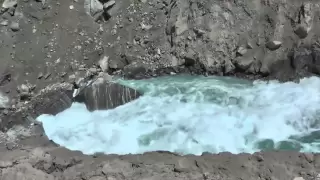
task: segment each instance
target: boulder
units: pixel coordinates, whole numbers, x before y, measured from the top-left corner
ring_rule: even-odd
[[[235,67],[236,67],[240,70],[242,71],[246,71],[251,65],[254,61],[254,58],[252,57],[238,57],[234,59],[234,63]]]
[[[267,48],[272,51],[276,50],[281,47],[282,43],[283,42],[277,41],[269,41],[266,45]]]
[[[123,71],[126,78],[135,79],[139,79],[139,75],[140,75],[144,76],[142,75],[147,72],[147,70],[146,66],[142,63],[135,62],[133,63],[128,65],[124,67]]]
[[[116,83],[108,82],[102,78],[98,78],[96,81],[86,87],[74,97],[76,102],[85,103],[87,108],[89,111],[100,110],[112,109],[129,102],[136,99],[140,96],[140,93],[135,90]]]
[[[308,35],[308,28],[306,26],[300,25],[294,30],[296,31],[294,31],[297,36],[301,39],[303,39],[307,37]]]
[[[85,0],[84,5],[86,13],[92,16],[96,16],[95,15],[100,13],[103,12],[103,4],[98,0]]]
[[[17,0],[4,0],[2,6],[2,7],[6,9],[14,7],[17,5]]]

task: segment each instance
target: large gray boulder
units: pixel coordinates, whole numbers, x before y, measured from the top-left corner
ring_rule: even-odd
[[[137,91],[133,89],[116,83],[108,82],[102,78],[98,78],[97,80],[90,85],[86,87],[77,95],[76,94],[75,101],[78,102],[85,103],[87,108],[89,111],[100,110],[112,109],[129,102],[138,98],[141,94]]]

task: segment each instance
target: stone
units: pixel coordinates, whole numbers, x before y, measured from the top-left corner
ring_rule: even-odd
[[[99,78],[91,84],[83,88],[75,97],[75,101],[82,103],[85,103],[86,106],[89,111],[99,110],[103,110],[112,109],[122,105],[138,98],[141,94],[137,91],[128,87],[115,83],[107,82],[108,81],[102,78]]]
[[[197,170],[196,163],[196,161],[195,160],[191,160],[187,158],[183,158],[183,157],[179,159],[176,163],[174,167],[174,171],[177,172],[189,172],[193,170]]]
[[[147,70],[144,64],[136,62],[133,63],[128,65],[124,67],[123,71],[126,78],[130,78],[134,79],[138,77],[140,75],[142,75],[147,72]]]
[[[15,32],[20,30],[20,27],[18,22],[12,22],[10,26],[11,30]]]
[[[245,54],[246,54],[247,50],[247,49],[243,47],[239,47],[237,51],[238,54],[242,56]]]
[[[0,168],[6,168],[12,166],[13,166],[13,162],[11,161],[0,161]]]
[[[111,59],[110,58],[108,62],[109,68],[114,69],[122,69],[127,65],[128,65],[126,61],[119,59],[117,60]]]
[[[301,39],[303,39],[307,37],[308,35],[308,31],[307,27],[303,26],[304,25],[299,25],[294,31],[295,34]]]
[[[7,84],[11,81],[11,75],[12,77],[11,73],[2,73],[0,76],[0,86],[3,86]]]
[[[278,41],[268,41],[270,42],[266,43],[266,47],[270,50],[272,51],[276,50],[280,48],[282,44],[282,42]]]
[[[106,178],[101,176],[95,176],[93,177],[92,177],[88,180],[106,180]]]
[[[9,22],[8,20],[4,20],[0,22],[0,25],[2,26],[6,26],[10,23]]]
[[[296,177],[292,180],[306,180],[302,177]]]
[[[312,62],[316,59],[313,56],[312,52],[304,48],[297,48],[299,49],[295,49],[294,51],[293,58],[292,56],[291,61],[292,67],[296,69],[297,70],[302,70],[310,64],[312,64]]]
[[[233,72],[235,69],[235,65],[229,60],[225,60],[224,69],[224,73],[228,74],[229,73]]]
[[[103,78],[104,80],[108,82],[112,80],[112,76],[107,73],[102,72],[101,71],[98,75],[99,78]]]
[[[5,109],[9,107],[8,105],[9,99],[9,98],[5,96],[0,92],[0,109]]]
[[[44,77],[42,76],[44,76],[42,72],[39,73],[37,78],[40,79]]]
[[[58,85],[57,89],[52,86],[48,86],[45,91],[48,93],[42,94],[33,98],[33,104],[32,109],[40,115],[41,114],[50,114],[55,115],[70,107],[73,101],[72,98],[73,89],[71,84],[67,83],[62,83],[64,84],[58,84]],[[38,100],[41,99],[41,101]]]
[[[99,61],[99,65],[103,72],[108,72],[106,71],[110,68],[109,67],[108,63],[109,57],[105,56]]]
[[[32,89],[28,86],[30,85],[25,84],[21,84],[23,85],[18,86],[17,91],[20,93],[27,92],[27,93],[31,91],[30,89]]]
[[[32,94],[28,92],[22,92],[18,95],[20,96],[20,100],[25,101],[26,100],[30,100],[32,96]]]
[[[94,15],[98,14],[103,11],[103,4],[98,0],[85,0],[84,5],[84,6],[86,13],[92,16],[96,16]]]
[[[122,173],[125,175],[131,172],[132,170],[132,164],[128,162],[120,160],[115,160],[117,159],[110,161],[104,164],[102,168],[102,173],[105,175],[111,174]]]
[[[5,96],[0,92],[0,110],[3,109],[5,109],[9,107],[8,101],[9,103],[9,98]]]
[[[111,0],[109,1],[104,4],[103,5],[104,10],[108,10],[113,7],[116,3],[114,0]]]
[[[6,9],[15,7],[17,4],[17,0],[4,0],[3,5],[2,3],[2,7]]]
[[[92,74],[95,75],[98,73],[98,69],[94,67],[91,68],[90,67],[88,71]]]
[[[185,54],[184,59],[185,60],[184,65],[187,66],[193,66],[196,62],[195,54],[194,53],[189,51],[189,52]]]
[[[238,57],[234,59],[234,63],[235,67],[239,68],[240,70],[245,71],[251,66],[254,61],[254,58],[250,57]]]
[[[51,175],[47,174],[40,170],[34,168],[29,164],[25,163],[23,164],[19,164],[11,168],[2,169],[2,174],[1,172],[0,179],[3,180],[19,180],[17,179],[26,180],[54,180],[55,178]]]

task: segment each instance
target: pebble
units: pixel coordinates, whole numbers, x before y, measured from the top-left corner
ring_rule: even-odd
[[[7,26],[9,24],[8,20],[4,20],[0,22],[0,25],[5,26]]]
[[[20,30],[19,23],[17,22],[12,22],[10,26],[11,30],[15,32]]]
[[[114,6],[116,2],[113,0],[111,0],[109,1],[103,5],[103,8],[107,10]]]

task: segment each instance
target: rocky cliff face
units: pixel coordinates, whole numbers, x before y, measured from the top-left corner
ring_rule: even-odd
[[[0,89],[10,97],[19,98],[17,94],[22,92],[17,87],[23,84],[28,85],[28,91],[21,96],[26,100],[32,93],[41,89],[52,83],[77,81],[80,77],[93,77],[99,73],[122,74],[129,78],[143,78],[158,75],[183,72],[200,74],[239,75],[249,78],[276,78],[282,80],[290,80],[314,74],[319,74],[320,61],[319,56],[319,2],[310,0],[249,0],[227,1],[215,0],[123,0],[115,1],[83,0],[67,1],[45,0],[27,0],[23,1],[5,0],[2,6],[0,15],[0,39],[2,43],[0,62]]]
[[[175,67],[174,71],[189,71],[201,74],[210,74],[227,75],[240,74],[266,76],[287,80],[301,73],[306,76],[309,72],[319,74],[319,58],[311,55],[318,52],[319,2],[313,1],[274,1],[270,0],[234,1],[188,0],[176,0],[174,1],[153,1],[139,4],[129,8],[138,9],[135,13],[123,13],[119,23],[125,23],[133,17],[134,19],[130,26],[124,24],[125,28],[115,28],[117,33],[112,36],[118,37],[119,41],[115,41],[112,48],[106,48],[107,52],[118,50],[127,64],[119,65],[118,56],[109,53],[111,62],[109,67],[114,69],[124,66],[124,73],[130,77],[131,71],[137,68],[137,63],[142,73],[144,69],[154,69],[166,67]],[[118,66],[113,66],[114,60]],[[110,20],[117,20],[118,16]]]

